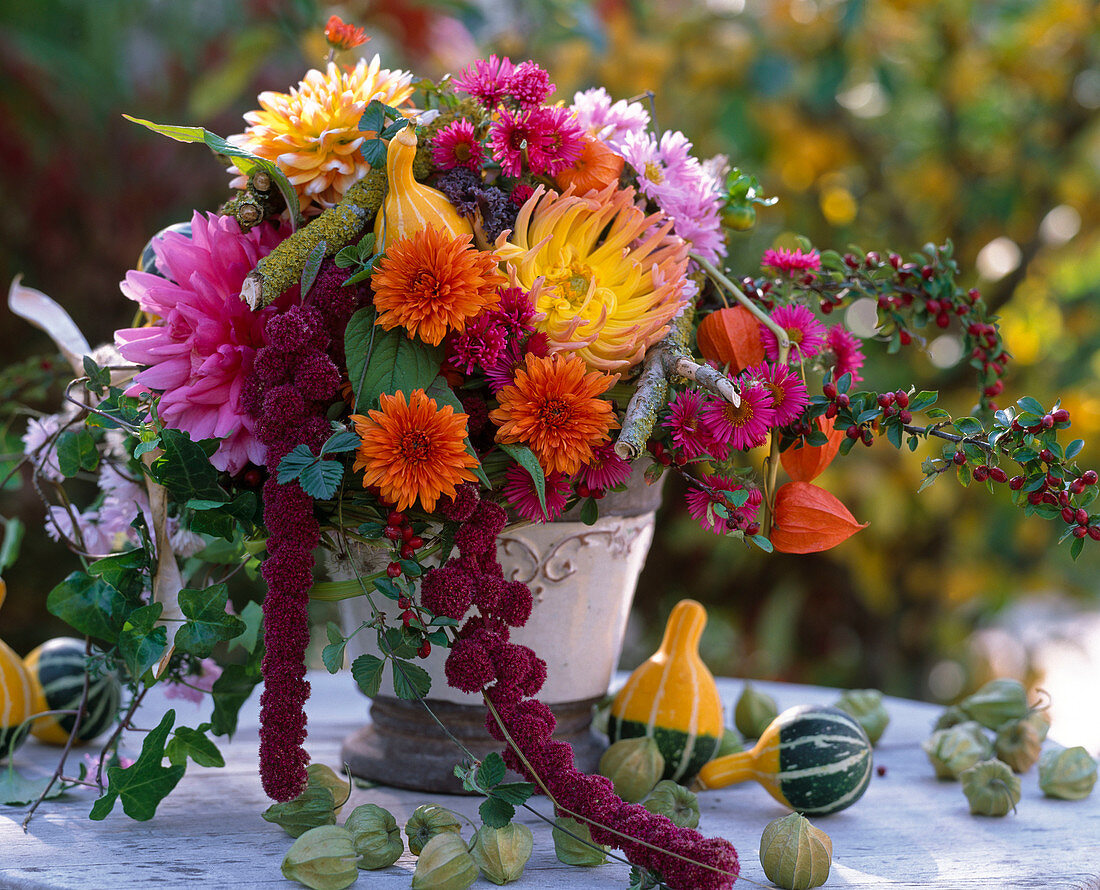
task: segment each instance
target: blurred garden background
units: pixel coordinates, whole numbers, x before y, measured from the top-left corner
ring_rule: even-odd
[[[1071,411],[1073,436],[1086,439],[1081,466],[1100,466],[1100,53],[1100,8],[1090,0],[789,0],[461,2],[273,0],[41,0],[0,6],[0,190],[0,275],[6,283],[16,275],[63,303],[94,346],[128,323],[132,310],[117,285],[153,232],[225,200],[228,178],[207,150],[166,140],[124,120],[122,114],[236,134],[261,89],[285,90],[325,57],[321,26],[335,12],[374,37],[361,51],[434,78],[490,51],[538,61],[552,72],[559,100],[600,83],[616,98],[651,96],[657,124],[686,132],[702,158],[722,152],[780,200],[734,239],[728,266],[737,275],[752,274],[764,250],[805,234],[819,247],[914,251],[929,241],[953,241],[967,286],[978,286],[998,313],[1012,354],[1002,406],[1024,393]],[[995,496],[945,479],[918,495],[921,455],[900,454],[883,443],[855,461],[836,461],[824,481],[868,528],[833,550],[816,556],[767,556],[699,529],[671,484],[640,590],[624,667],[647,656],[673,603],[687,595],[703,601],[711,615],[702,654],[716,673],[858,687],[929,699],[949,699],[1000,672],[1042,680],[1028,647],[1048,632],[1047,612],[1073,615],[1100,607],[1100,551],[1093,544],[1075,564],[1056,541],[1062,524],[1023,517],[1002,488]],[[9,594],[0,618],[0,636],[21,654],[67,628],[44,610],[46,595],[78,562],[43,533],[43,508],[25,470],[0,492],[0,514],[27,527],[17,562],[3,570]],[[0,469],[6,475],[19,455],[27,412],[56,412],[68,370],[46,336],[0,309]],[[889,357],[878,343],[865,343],[872,378],[886,386],[939,389],[949,410],[966,415],[975,401],[974,376],[950,328],[925,348]],[[241,583],[238,599],[261,594]]]

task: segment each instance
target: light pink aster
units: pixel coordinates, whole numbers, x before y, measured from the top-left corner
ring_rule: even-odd
[[[775,425],[784,426],[799,418],[809,403],[809,394],[807,388],[800,375],[789,366],[766,362],[746,369],[744,375],[750,376],[761,383],[772,395],[772,407],[775,412]]]
[[[688,511],[700,524],[706,530],[722,535],[733,529],[745,530],[750,524],[754,523],[758,509],[763,499],[759,489],[751,489],[747,499],[741,507],[733,508],[726,500],[722,492],[732,493],[744,490],[744,486],[736,478],[717,476],[705,476],[699,481],[707,487],[690,487],[685,495]],[[728,518],[711,511],[711,505],[723,505],[729,514]]]
[[[166,277],[138,271],[129,271],[121,287],[124,294],[159,320],[151,326],[118,330],[114,339],[125,360],[147,367],[135,376],[129,395],[149,389],[161,393],[159,416],[168,427],[185,431],[196,441],[213,437],[222,440],[210,461],[219,469],[237,474],[250,462],[263,465],[267,451],[254,434],[254,421],[240,405],[242,389],[251,370],[257,349],[264,345],[263,332],[267,316],[279,310],[273,306],[254,312],[238,297],[245,277],[283,237],[268,224],[242,234],[234,217],[195,213],[191,222],[191,238],[171,231],[153,243],[158,265]]]
[[[841,324],[830,326],[827,332],[825,347],[828,353],[832,353],[834,370],[833,376],[835,380],[845,373],[851,373],[853,382],[859,382],[863,379],[858,372],[864,364],[864,356],[862,352],[860,341]]]
[[[165,698],[188,700],[196,704],[201,704],[206,694],[210,692],[215,681],[221,676],[223,670],[212,658],[205,658],[200,663],[198,673],[184,678],[181,682],[169,684],[165,689]]]
[[[811,358],[819,353],[824,345],[826,329],[817,319],[811,310],[801,305],[788,305],[776,308],[771,314],[772,320],[787,332],[791,342],[789,358],[793,361],[799,361]],[[776,337],[769,328],[761,324],[760,329],[762,342],[768,359],[774,362],[778,360],[779,349]]]
[[[466,68],[452,82],[455,91],[465,93],[479,99],[487,108],[493,108],[507,95],[510,79],[515,67],[508,57],[499,58],[494,54],[487,59],[479,59]]]
[[[769,428],[775,425],[775,416],[769,391],[759,384],[750,383],[741,387],[741,403],[737,406],[720,399],[708,399],[703,409],[703,421],[709,433],[719,445],[737,450],[748,450],[765,442]],[[713,455],[719,458],[723,455]]]
[[[703,398],[697,390],[690,389],[679,392],[669,404],[669,413],[662,421],[662,426],[669,430],[674,444],[682,459],[693,460],[709,454],[714,442],[705,423],[702,419]]]
[[[764,254],[761,261],[761,267],[769,267],[783,273],[791,275],[801,272],[821,270],[820,256],[817,250],[813,249],[809,253],[805,253],[799,249],[790,250],[782,249],[768,249]]]
[[[460,166],[475,171],[480,170],[484,155],[483,147],[477,138],[475,129],[472,123],[465,119],[459,119],[440,129],[432,139],[432,156],[434,164],[441,170],[450,170]]]
[[[593,449],[593,457],[589,462],[583,465],[573,477],[574,482],[586,486],[591,490],[597,489],[606,490],[625,483],[631,477],[631,465],[615,453],[613,442],[608,442]]]
[[[614,102],[603,87],[576,93],[571,108],[581,127],[620,154],[622,143],[628,135],[642,133],[649,127],[650,119],[648,111],[639,103],[620,100]]]
[[[519,516],[533,522],[546,522],[556,520],[564,510],[570,491],[569,483],[561,472],[553,471],[545,475],[545,494],[546,512],[542,509],[532,477],[524,468],[515,465],[506,469],[503,493],[509,504]]]

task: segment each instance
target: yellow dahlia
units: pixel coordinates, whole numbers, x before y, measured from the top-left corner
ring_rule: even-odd
[[[299,85],[288,93],[265,91],[258,98],[262,110],[248,112],[243,116],[249,125],[244,133],[229,137],[231,143],[278,164],[298,192],[303,213],[312,208],[316,212],[337,203],[351,185],[366,175],[370,167],[359,150],[364,138],[374,134],[359,132],[359,121],[367,105],[375,98],[393,107],[405,101],[413,92],[411,73],[380,68],[379,57],[375,56],[369,64],[362,58],[352,70],[342,70],[330,61],[325,72],[311,69]],[[245,188],[247,178],[239,176],[230,183],[234,188]]]
[[[614,184],[600,192],[581,197],[567,192],[563,195],[539,188],[521,208],[510,241],[499,240],[496,249],[520,285],[533,292],[541,318],[536,327],[547,334],[552,350],[576,352],[592,369],[624,371],[640,362],[647,348],[667,333],[668,324],[686,302],[684,288],[689,246],[669,234],[672,224],[658,215],[648,216],[634,205],[634,191],[617,189]]]

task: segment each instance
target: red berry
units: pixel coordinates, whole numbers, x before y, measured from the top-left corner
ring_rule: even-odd
[[[245,485],[251,488],[258,487],[262,479],[259,470],[253,468],[246,471],[243,478]]]
[[[1044,449],[1040,452],[1039,456],[1042,461],[1048,464],[1054,462],[1054,455],[1052,451],[1048,449]]]
[[[403,513],[396,511],[391,511],[387,518],[388,525],[400,527],[406,522],[406,518]]]
[[[841,408],[848,408],[850,405],[850,399],[846,393],[842,393],[837,396],[836,401],[837,405]]]
[[[1043,501],[1043,492],[1038,490],[1029,493],[1027,497],[1028,501],[1032,505],[1037,505]]]
[[[1058,499],[1053,493],[1049,492],[1044,492],[1042,498],[1042,502],[1049,504],[1053,506],[1058,506]]]
[[[925,306],[930,315],[939,315],[941,308],[941,303],[935,299],[930,299],[926,301]]]
[[[853,425],[846,428],[845,435],[850,439],[856,439],[860,437],[860,430],[858,426]]]
[[[997,483],[1005,483],[1008,479],[1007,473],[1001,467],[991,467],[989,471],[990,478]]]
[[[947,314],[942,312],[936,316],[935,323],[940,328],[947,328],[950,323],[950,316]]]
[[[1055,423],[1061,423],[1068,422],[1070,418],[1070,413],[1065,408],[1060,408],[1055,411],[1051,415]]]
[[[1072,535],[1076,538],[1082,538],[1088,534],[1088,530],[1086,527],[1078,525],[1072,529]]]
[[[759,534],[760,530],[760,524],[754,521],[748,524],[745,528],[745,534],[751,536]]]
[[[838,413],[838,409],[835,402],[829,404],[826,408],[824,415],[826,418],[831,419],[836,417]]]
[[[427,658],[431,651],[431,645],[428,640],[424,640],[419,648],[417,652],[418,657],[422,658]]]
[[[912,341],[912,335],[906,330],[900,330],[899,333],[899,340],[902,345],[909,345]]]
[[[956,451],[954,454],[952,459],[954,464],[958,466],[965,464],[967,459],[965,455],[962,451]]]
[[[833,310],[834,306],[831,302],[823,300],[820,305],[820,311],[824,314],[830,314]]]
[[[1081,476],[1081,480],[1086,486],[1090,486],[1096,484],[1099,477],[1097,471],[1091,469],[1084,472]]]
[[[838,392],[835,384],[831,383],[825,383],[822,388],[823,395],[827,398],[831,400],[836,398]]]
[[[989,468],[985,465],[980,465],[974,468],[973,475],[974,480],[979,482],[984,481],[989,477]]]
[[[879,777],[883,777],[887,774],[887,769],[885,765],[880,765],[876,767],[876,772]]]
[[[415,551],[423,547],[424,543],[423,539],[419,536],[413,536],[406,541],[408,547]]]
[[[1089,516],[1088,511],[1084,508],[1078,508],[1075,515],[1076,520],[1079,525],[1087,526],[1089,522]]]
[[[1015,475],[1009,481],[1009,485],[1010,489],[1016,491],[1021,489],[1026,481],[1026,477],[1023,475]]]
[[[415,613],[411,609],[407,609],[401,613],[401,619],[404,626],[408,626],[411,621],[417,618]]]
[[[883,393],[878,395],[877,399],[877,403],[880,407],[885,408],[892,406],[894,402],[894,397],[893,393]]]
[[[403,559],[411,559],[414,557],[415,553],[414,549],[407,543],[402,546],[400,550],[400,554]]]
[[[605,495],[605,490],[602,488],[591,489],[590,497],[594,500],[601,500]]]
[[[1059,504],[1064,507],[1068,507],[1070,503],[1070,496],[1068,492],[1062,491],[1059,495]]]
[[[1061,516],[1066,523],[1075,523],[1075,510],[1067,505],[1061,511]]]
[[[392,541],[398,540],[402,534],[401,529],[392,525],[387,525],[383,533],[386,538]]]
[[[1092,525],[1087,528],[1087,532],[1090,538],[1094,540],[1100,540],[1100,526]]]
[[[899,420],[904,424],[909,424],[912,420],[912,413],[906,410],[899,411]]]
[[[402,574],[402,568],[398,562],[392,562],[388,565],[386,571],[389,578],[396,578]]]
[[[585,498],[590,496],[591,492],[590,488],[585,483],[581,482],[576,485],[576,494],[580,497]]]
[[[398,608],[405,610],[410,608],[412,604],[411,600],[406,596],[403,595],[398,597],[397,604]]]
[[[871,430],[865,428],[862,432],[861,438],[864,445],[868,447],[872,445],[873,441],[873,434]]]
[[[1076,479],[1071,482],[1069,488],[1070,494],[1081,494],[1087,486],[1081,479]]]
[[[401,533],[402,538],[405,542],[409,542],[411,540],[415,533],[410,525],[407,525],[402,528]]]
[[[1061,479],[1053,473],[1048,473],[1045,478],[1047,486],[1053,487],[1057,488],[1061,486]]]
[[[910,400],[907,392],[900,390],[894,393],[894,398],[897,405],[902,408],[908,407]]]
[[[1054,423],[1054,417],[1050,414],[1045,414],[1041,420],[1041,424],[1044,429],[1049,429],[1053,427]]]

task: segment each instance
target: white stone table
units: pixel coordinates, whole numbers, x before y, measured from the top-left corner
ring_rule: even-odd
[[[875,762],[886,774],[874,777],[864,798],[847,811],[814,820],[833,839],[834,861],[827,887],[888,887],[900,890],[957,890],[1015,888],[1059,890],[1100,890],[1100,789],[1083,802],[1056,801],[1041,796],[1035,768],[1022,777],[1023,792],[1017,813],[998,819],[970,816],[959,783],[937,781],[919,747],[938,711],[935,706],[897,699],[886,700],[892,721],[876,751]],[[0,807],[0,887],[15,890],[126,890],[130,888],[237,890],[301,886],[282,879],[279,866],[292,841],[281,829],[259,818],[267,803],[256,772],[257,696],[242,709],[240,730],[231,743],[220,745],[228,764],[223,770],[188,766],[188,774],[150,822],[133,822],[118,807],[103,823],[87,819],[94,794],[84,790],[42,803],[26,834],[19,828],[24,808]],[[759,837],[767,822],[787,812],[754,783],[700,794],[702,832],[728,837],[740,852],[743,879],[737,886],[768,885],[758,861]],[[307,747],[315,761],[337,766],[340,740],[362,724],[368,708],[346,672],[339,675],[314,674]],[[547,825],[521,809],[519,818],[535,832],[535,851],[519,886],[531,888],[625,888],[628,867],[614,861],[594,869],[571,868],[556,861]],[[437,802],[475,818],[479,798],[449,797],[379,787],[354,790],[346,809],[371,801],[389,809],[402,825],[419,803]],[[392,868],[362,873],[354,887],[408,888],[416,860],[407,852]],[[780,684],[759,683],[783,708],[801,703],[833,703],[835,690]],[[16,765],[24,775],[51,772],[58,753],[31,740],[16,753]],[[157,708],[177,707],[177,720],[196,725],[204,715],[187,702],[157,700],[144,710],[140,725],[154,726]],[[727,705],[740,693],[741,683],[725,679],[719,682]],[[544,799],[534,799],[540,812],[550,812]],[[482,877],[475,887],[493,886]]]

